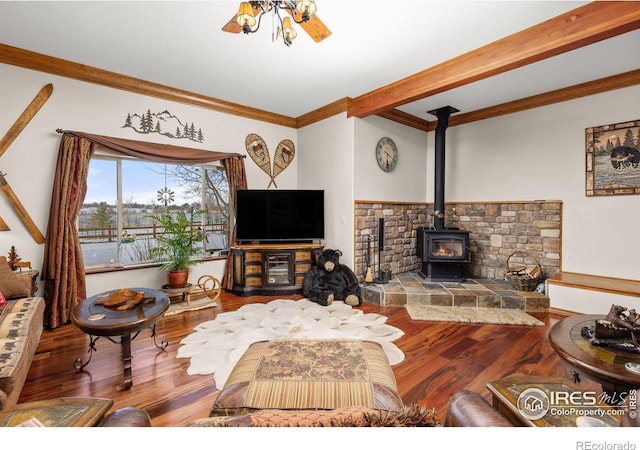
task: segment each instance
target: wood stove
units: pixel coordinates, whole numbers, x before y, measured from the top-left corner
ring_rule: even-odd
[[[456,281],[462,279],[462,265],[470,261],[469,242],[469,232],[457,229],[447,229],[437,230],[433,228],[419,228],[417,231],[417,256],[421,261],[421,273],[432,281]]]
[[[469,242],[469,232],[453,228],[446,228],[444,223],[445,213],[445,132],[448,126],[450,114],[459,111],[451,106],[447,106],[428,112],[437,116],[438,122],[435,132],[435,157],[434,170],[435,194],[433,220],[433,228],[418,228],[416,253],[421,262],[421,273],[427,278],[433,281],[457,281],[462,279],[462,265],[470,261]]]

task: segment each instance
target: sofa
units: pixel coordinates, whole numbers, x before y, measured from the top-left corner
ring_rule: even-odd
[[[17,404],[20,394],[25,382],[43,330],[45,303],[43,297],[31,297],[31,280],[17,275],[10,268],[5,257],[0,257],[0,332],[0,412]]]

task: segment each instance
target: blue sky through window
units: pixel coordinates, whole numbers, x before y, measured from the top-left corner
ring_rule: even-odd
[[[201,199],[197,196],[187,194],[183,188],[170,176],[175,165],[137,161],[123,161],[122,171],[123,181],[123,202],[133,202],[143,204],[159,204],[157,192],[166,186],[174,192],[174,205],[197,202]],[[112,206],[116,203],[117,189],[117,170],[116,161],[93,158],[91,162],[87,180],[87,193],[84,203],[91,203],[105,201]],[[166,166],[168,175],[163,174]]]

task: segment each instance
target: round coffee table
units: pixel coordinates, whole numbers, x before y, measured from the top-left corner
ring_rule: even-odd
[[[640,354],[628,352],[591,344],[580,332],[586,326],[594,327],[596,319],[604,319],[605,315],[578,315],[565,318],[554,325],[549,332],[549,339],[551,345],[558,355],[574,368],[574,380],[578,382],[581,374],[601,384],[604,390],[612,395],[627,393],[632,389],[640,388],[640,375],[631,372],[625,368],[625,363],[629,362],[640,363]]]
[[[134,291],[143,291],[146,297],[150,299],[131,309],[121,311],[95,303],[110,296],[115,290],[106,292],[87,298],[75,307],[72,314],[72,322],[83,332],[90,335],[89,352],[89,358],[84,364],[79,356],[74,364],[74,368],[80,371],[90,362],[95,346],[96,341],[101,337],[105,337],[112,342],[122,346],[122,356],[124,375],[123,389],[131,388],[132,383],[131,360],[131,341],[137,337],[142,329],[151,328],[155,346],[163,351],[168,345],[167,339],[162,339],[159,345],[156,341],[156,324],[163,316],[169,307],[170,302],[167,296],[159,290],[144,288],[128,288]],[[121,337],[119,339],[113,338],[117,336]]]

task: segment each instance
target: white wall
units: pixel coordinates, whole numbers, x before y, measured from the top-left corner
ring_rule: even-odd
[[[562,252],[562,270],[572,272],[633,279],[640,279],[640,240],[636,237],[640,219],[640,196],[586,197],[585,192],[585,128],[640,119],[638,104],[640,100],[640,86],[636,86],[461,126],[447,129],[446,201],[487,201],[555,199],[563,201]],[[427,186],[432,189],[432,181]]]
[[[298,130],[298,141],[305,150],[298,162],[299,173],[298,188],[325,189],[326,213],[326,247],[342,249],[341,263],[354,267],[354,200],[400,201],[405,202],[425,202],[425,182],[427,133],[376,116],[363,119],[347,119],[345,112]],[[390,173],[383,172],[377,165],[375,151],[378,140],[385,136],[391,137],[396,143],[399,153],[398,166]]]
[[[561,103],[510,115],[449,128],[447,134],[446,188],[445,195],[447,201],[491,201],[557,199],[563,202],[561,265],[562,271],[640,280],[640,239],[636,238],[640,222],[640,196],[586,197],[585,192],[585,128],[640,119],[638,104],[640,100],[640,85]],[[548,291],[552,307],[574,312],[606,314],[613,302],[634,308],[639,303],[637,298],[549,284]],[[430,193],[427,198],[433,198],[432,180],[428,182]],[[432,162],[433,144],[429,145]]]
[[[60,137],[54,130],[60,128],[173,144],[175,140],[158,136],[141,136],[121,127],[128,112],[167,110],[203,128],[205,143],[190,146],[218,151],[245,153],[244,141],[247,133],[256,133],[263,137],[272,153],[282,139],[292,139],[296,145],[296,159],[276,180],[280,188],[325,189],[327,209],[326,244],[344,251],[343,263],[353,264],[353,203],[355,199],[389,201],[433,201],[433,133],[425,133],[380,118],[352,119],[340,114],[298,130],[283,127],[14,67],[0,64],[0,135],[7,131],[43,85],[52,81],[55,89],[51,98],[0,159],[0,168],[41,231],[46,233],[51,187]],[[640,240],[635,237],[640,218],[640,196],[585,197],[585,128],[639,119],[640,86],[636,86],[523,112],[449,128],[447,138],[445,201],[489,201],[555,199],[563,201],[562,268],[567,271],[633,279],[640,279]],[[32,261],[36,270],[41,267],[43,246],[35,243],[4,196],[0,196],[0,215],[12,230],[0,233],[0,251],[5,255],[14,244],[23,259]],[[162,274],[152,270],[94,275],[88,277],[89,294],[136,281],[146,285],[161,284]],[[397,169],[388,175],[376,166],[374,151],[378,138],[389,135],[398,145],[400,155]],[[266,188],[270,178],[247,157],[246,163],[249,188]],[[195,266],[192,279],[206,273],[221,277],[225,262],[218,261]]]
[[[378,117],[373,116],[363,119],[356,120],[354,149],[355,155],[355,200],[366,200],[410,202],[426,202],[426,189],[427,151],[428,133]],[[392,171],[387,173],[380,169],[376,160],[376,146],[379,140],[386,135],[395,141],[398,151],[398,160],[397,167]]]
[[[291,139],[297,145],[297,131],[293,129],[220,113],[206,109],[163,100],[28,70],[0,63],[0,134],[4,135],[42,87],[51,82],[54,87],[52,96],[4,154],[0,158],[0,169],[7,174],[7,180],[42,233],[46,233],[53,180],[60,136],[54,131],[58,128],[219,151],[245,154],[245,138],[250,132],[262,136],[269,148],[272,157],[278,143],[284,139]],[[128,112],[144,112],[148,109],[155,113],[165,110],[203,129],[204,143],[172,139],[158,135],[141,135],[122,127]],[[0,215],[12,230],[0,233],[0,254],[7,254],[11,245],[15,245],[20,257],[32,262],[34,269],[41,270],[44,247],[33,240],[4,195],[0,195]],[[87,278],[87,293],[91,295],[115,287],[163,285],[165,275],[156,269],[91,274]],[[248,156],[245,161],[249,188],[266,188],[270,179]],[[224,268],[224,261],[214,261],[195,266],[189,281],[195,282],[202,273],[221,278]],[[297,159],[275,179],[279,188],[297,188]]]
[[[305,127],[298,130],[298,141],[300,146],[304,148],[299,157],[298,164],[298,188],[303,189],[325,189],[325,244],[327,248],[339,249],[344,253],[340,260],[343,264],[353,267],[354,192],[353,194],[354,178],[353,135],[354,119],[346,119],[346,113],[342,113]]]

